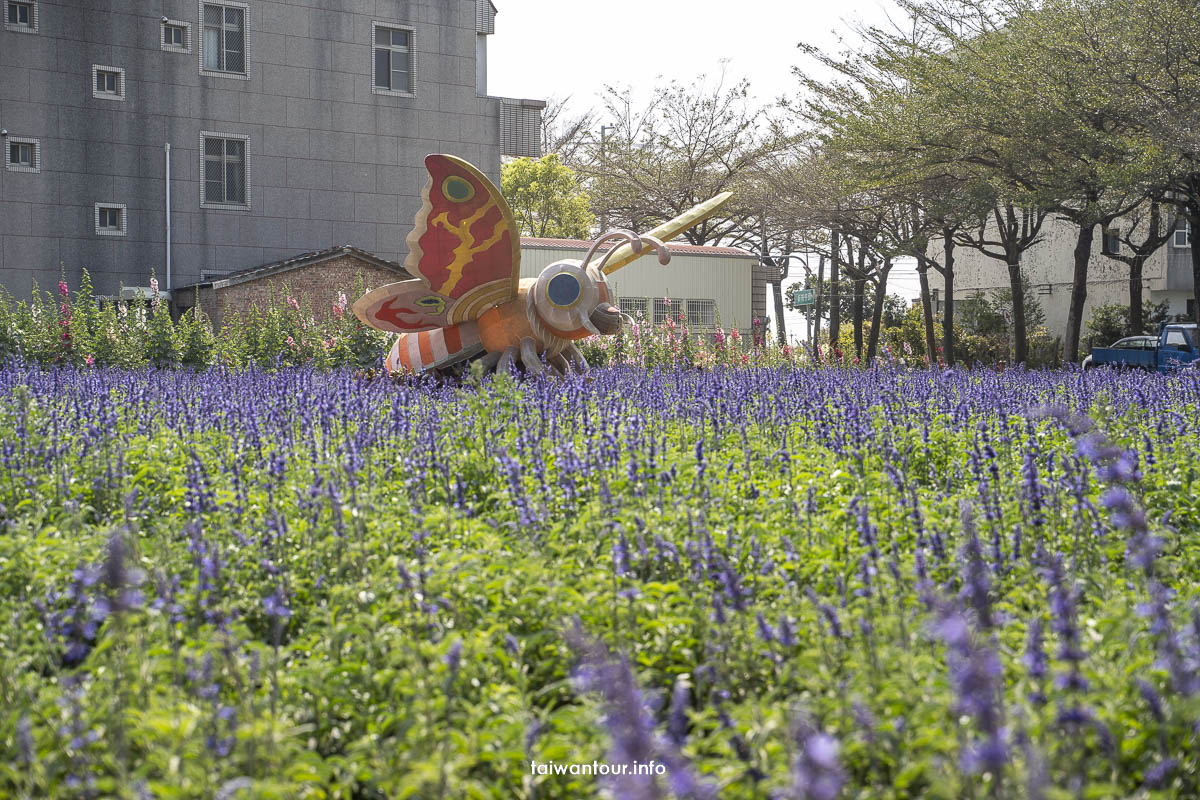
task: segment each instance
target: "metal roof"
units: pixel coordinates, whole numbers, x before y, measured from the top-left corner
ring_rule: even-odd
[[[181,287],[176,287],[176,291],[190,288],[210,286],[215,289],[223,288],[254,280],[305,266],[309,266],[346,255],[351,255],[367,263],[395,271],[400,279],[411,277],[401,264],[383,259],[367,251],[351,245],[343,245],[323,250],[303,253],[282,260],[211,278]]]

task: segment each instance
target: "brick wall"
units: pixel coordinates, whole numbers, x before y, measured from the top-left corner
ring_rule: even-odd
[[[302,304],[307,300],[316,316],[327,316],[340,291],[344,292],[351,305],[357,298],[354,293],[357,275],[361,274],[365,290],[401,280],[405,277],[394,271],[365,262],[353,255],[346,255],[315,264],[296,268],[214,290],[201,290],[200,304],[215,326],[220,326],[229,314],[245,313],[253,304],[265,309],[274,298],[283,298],[285,290]],[[184,307],[193,303],[192,297],[180,298]]]

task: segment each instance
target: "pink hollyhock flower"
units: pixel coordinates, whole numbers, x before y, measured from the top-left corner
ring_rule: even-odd
[[[152,277],[149,282],[150,288],[153,293],[157,294],[159,290],[159,283],[157,279]]]
[[[92,355],[88,355],[85,359],[86,364],[90,366],[94,364],[94,358]]]
[[[294,297],[288,295],[287,301],[288,305],[294,309],[299,310],[298,303]]]
[[[60,295],[65,299],[68,295],[68,287],[65,281],[61,280],[58,283],[58,287]]]

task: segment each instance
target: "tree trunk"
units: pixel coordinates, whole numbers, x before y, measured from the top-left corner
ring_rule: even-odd
[[[1143,288],[1142,281],[1143,269],[1146,257],[1141,255],[1135,255],[1129,265],[1130,269],[1129,284],[1129,312],[1130,328],[1129,335],[1139,335],[1145,332],[1145,322],[1143,312]]]
[[[926,260],[923,258],[919,260],[918,269],[925,341],[928,363],[932,365],[936,362],[936,340],[934,326],[934,320],[928,276],[928,265]]]
[[[944,282],[943,339],[943,361],[948,366],[953,366],[955,362],[953,321],[954,303],[954,242],[952,229],[943,228],[944,248],[943,271]]]
[[[1024,302],[1024,288],[1019,259],[1013,263],[1008,263],[1008,268],[1013,307],[1012,313],[1013,349],[1013,365],[1023,365],[1027,360],[1027,339]]]
[[[822,310],[823,300],[824,266],[825,262],[823,254],[819,259],[817,278],[814,301],[815,308],[812,341],[813,359],[819,360],[819,342],[821,327]]]
[[[1074,269],[1071,295],[1063,347],[1063,361],[1069,365],[1078,362],[1080,334],[1082,327],[1082,317],[1087,295],[1087,277],[1095,230],[1097,222],[1079,223],[1076,245],[1074,249]]]
[[[878,278],[872,312],[871,329],[869,335],[866,359],[868,363],[872,362],[876,354],[881,333],[883,309],[886,297],[887,278],[891,268],[890,260],[885,262]]]
[[[786,344],[786,330],[784,316],[784,311],[782,279],[774,284],[774,307],[777,324],[778,341],[781,346]]]
[[[863,355],[863,332],[864,310],[864,299],[865,279],[855,277],[854,282],[853,322],[856,357],[861,360]]]
[[[830,290],[831,299],[830,310],[830,346],[832,350],[837,348],[840,335],[840,313],[839,266],[841,245],[839,232],[833,229],[831,239]]]

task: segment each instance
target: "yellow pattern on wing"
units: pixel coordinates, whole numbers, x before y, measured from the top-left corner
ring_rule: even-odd
[[[440,225],[457,237],[460,243],[453,251],[453,260],[447,267],[449,275],[440,287],[431,287],[438,293],[448,296],[461,280],[465,269],[471,262],[474,256],[491,248],[503,235],[508,228],[503,223],[503,217],[494,227],[492,233],[483,243],[477,243],[470,232],[471,226],[497,205],[492,198],[488,203],[481,207],[456,226],[448,220],[448,212],[443,212],[430,221],[430,225]]]

